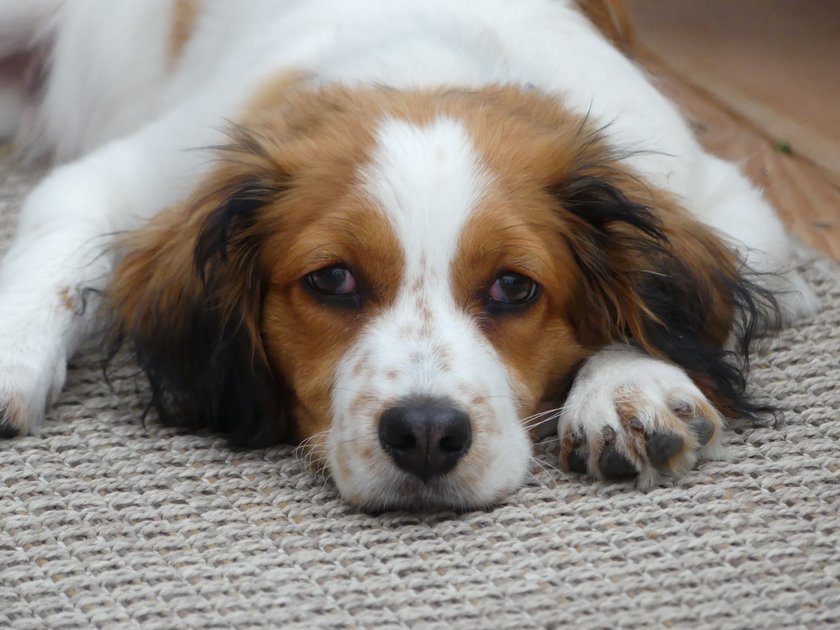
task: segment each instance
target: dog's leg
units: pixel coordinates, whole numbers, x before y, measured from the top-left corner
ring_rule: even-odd
[[[33,432],[40,423],[46,404],[54,398],[64,383],[66,360],[76,347],[88,325],[96,304],[95,293],[82,293],[86,289],[100,289],[111,264],[103,249],[103,235],[110,231],[104,187],[79,164],[55,170],[31,195],[22,209],[17,237],[0,265],[0,435],[7,437]]]
[[[200,177],[208,159],[199,152],[182,149],[218,142],[218,132],[211,121],[221,119],[193,103],[181,107],[132,136],[110,144],[80,160],[56,169],[35,189],[22,207],[16,239],[0,264],[0,435],[31,434],[37,430],[48,406],[63,386],[67,360],[72,356],[86,333],[92,329],[99,291],[104,288],[114,264],[113,235],[140,225],[144,220],[189,192],[188,177]]]
[[[675,365],[653,358],[632,347],[618,344],[606,347],[587,360],[575,380],[558,422],[561,463],[566,470],[591,473],[602,478],[638,477],[638,485],[645,490],[667,476],[681,476],[692,468],[699,456],[712,457],[723,453],[720,441],[723,424],[721,416],[684,371]]]

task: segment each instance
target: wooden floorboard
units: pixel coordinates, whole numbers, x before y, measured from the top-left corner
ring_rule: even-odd
[[[628,0],[639,40],[677,74],[702,88],[728,107],[745,117],[776,141],[783,143],[828,171],[840,185],[840,1],[834,0]]]

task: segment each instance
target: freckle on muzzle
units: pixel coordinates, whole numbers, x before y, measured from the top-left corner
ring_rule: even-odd
[[[379,419],[379,442],[399,468],[416,476],[425,482],[451,471],[469,450],[472,440],[471,420],[467,413],[455,407],[447,400],[428,398],[409,400],[385,410]]]

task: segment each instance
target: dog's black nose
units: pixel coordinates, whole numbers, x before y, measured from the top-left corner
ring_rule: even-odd
[[[436,400],[411,401],[385,410],[380,417],[379,428],[379,441],[400,468],[417,476],[425,482],[436,476],[442,475],[453,469],[459,460],[468,452],[472,439],[470,418],[468,414],[442,401]]]

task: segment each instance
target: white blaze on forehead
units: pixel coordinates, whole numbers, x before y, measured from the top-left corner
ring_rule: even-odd
[[[464,125],[444,116],[425,126],[388,118],[379,127],[373,160],[361,171],[366,192],[389,220],[403,250],[406,271],[393,304],[376,315],[337,368],[333,399],[333,419],[327,441],[327,453],[334,478],[343,495],[364,506],[398,506],[420,501],[454,506],[486,505],[521,484],[527,471],[532,446],[519,421],[510,374],[475,320],[460,307],[453,296],[450,270],[464,227],[492,182]],[[456,467],[436,489],[430,489],[397,468],[387,451],[379,447],[378,420],[386,407],[415,396],[428,396],[447,401],[470,414],[474,442]],[[360,453],[366,444],[374,454],[365,461]]]
[[[436,271],[446,269],[454,256],[463,226],[483,196],[489,178],[481,166],[479,156],[464,126],[451,118],[442,117],[425,126],[394,119],[387,119],[381,124],[377,136],[377,146],[372,162],[364,173],[366,191],[380,206],[391,222],[404,249],[409,277],[420,271],[417,266],[423,258]]]

